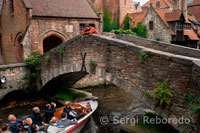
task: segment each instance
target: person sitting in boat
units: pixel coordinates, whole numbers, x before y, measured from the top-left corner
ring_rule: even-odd
[[[51,104],[47,104],[46,107],[45,111],[46,123],[50,123],[49,122],[54,115],[54,114],[56,110],[56,104],[52,102]]]
[[[58,119],[56,117],[52,117],[52,118],[49,123],[49,125],[47,131],[49,133],[53,133],[58,132],[63,130],[63,128],[59,128],[58,125]]]
[[[17,118],[13,115],[11,113],[8,117],[8,121],[9,127],[10,132],[14,133],[18,133],[19,132],[19,128],[18,123],[22,123],[22,120],[16,119]]]
[[[64,112],[61,114],[61,118],[58,122],[58,127],[63,128],[67,127],[69,125],[74,125],[78,124],[77,120],[76,119],[72,120],[68,119],[67,115],[68,114]]]
[[[9,128],[9,124],[5,123],[4,123],[1,125],[2,133],[10,133]]]
[[[34,107],[33,110],[33,112],[30,116],[31,120],[32,118],[33,124],[35,124],[39,126],[39,131],[46,131],[46,127],[41,123],[43,123],[43,119],[40,113],[40,111],[39,107]]]
[[[33,133],[38,131],[39,130],[39,126],[35,124],[33,124],[33,122],[31,118],[26,118],[24,121],[24,126],[23,130],[26,131],[28,131],[28,133]]]
[[[41,116],[39,107],[34,107],[33,110],[33,112],[30,116],[31,120],[32,118],[33,124],[39,125],[37,126],[42,126],[43,124],[42,125],[43,120],[42,116]]]
[[[63,111],[63,112],[67,113],[68,119],[72,120],[72,119],[76,118],[77,120],[81,118],[83,116],[79,114],[78,114],[73,110],[72,110],[71,106],[71,102],[67,101],[65,103],[65,107]]]

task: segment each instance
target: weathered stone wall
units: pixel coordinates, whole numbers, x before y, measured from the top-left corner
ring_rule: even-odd
[[[80,28],[79,24],[82,23],[94,23],[96,28],[100,33],[101,31],[101,27],[100,20],[96,19],[77,19],[59,18],[46,18],[34,17],[31,21],[30,29],[30,33],[32,49],[34,51],[41,51],[42,54],[43,52],[43,41],[48,35],[46,34],[50,33],[52,36],[51,32],[55,32],[52,34],[55,35],[59,37],[65,41],[74,37],[79,34],[80,34]]]
[[[148,38],[154,40],[155,40],[159,39],[164,42],[171,43],[172,38],[171,35],[170,29],[166,26],[160,17],[152,7],[151,6],[145,17],[144,18],[143,23],[146,24],[148,31]],[[149,28],[149,22],[152,21],[154,26],[152,31]]]
[[[5,76],[6,78],[6,84],[1,86],[0,91],[0,99],[4,97],[4,96],[10,92],[15,91],[13,90],[17,90],[21,88],[22,88],[22,87],[24,83],[24,81],[22,80],[25,75],[26,74],[28,70],[26,69],[25,64],[12,64],[10,65],[1,65],[0,68],[0,76]]]
[[[24,7],[24,3],[20,0],[14,0],[14,10],[12,13],[10,6],[11,5],[10,2],[12,1],[8,1],[4,2],[4,6],[2,11],[1,22],[2,40],[2,48],[4,59],[4,63],[7,64],[12,64],[20,62],[18,60],[18,59],[17,55],[19,54],[17,50],[18,45],[14,43],[17,42],[17,37],[20,37],[20,34],[24,35],[23,34],[28,24],[26,10]]]
[[[113,36],[115,38],[130,42],[131,42],[137,45],[142,46],[153,49],[166,52],[175,54],[182,55],[190,57],[200,58],[200,50],[187,47],[176,45],[172,44],[159,41],[152,40],[139,37],[130,35],[121,35],[115,34],[117,35]]]
[[[188,107],[187,102],[184,97],[184,93],[194,92],[199,97],[199,79],[200,73],[194,69],[194,66],[199,68],[198,63],[195,63],[192,61],[199,62],[200,60],[196,59],[169,53],[150,49],[127,42],[120,40],[109,38],[104,36],[94,35],[84,36],[78,36],[69,41],[64,44],[67,47],[63,56],[63,61],[61,62],[59,55],[54,52],[49,52],[51,56],[51,60],[49,64],[45,61],[45,54],[42,60],[42,72],[41,74],[43,86],[52,79],[64,73],[74,72],[83,70],[84,66],[86,67],[86,71],[90,72],[89,60],[93,60],[97,63],[97,67],[95,73],[97,76],[101,77],[125,90],[143,101],[148,105],[153,105],[153,101],[144,95],[147,90],[152,91],[155,87],[157,82],[164,82],[167,78],[169,81],[169,87],[173,94],[173,105],[168,109],[155,108],[156,112],[162,116],[168,118],[180,118],[181,116],[185,116],[188,111]],[[150,57],[142,63],[138,61],[141,50],[150,53]],[[181,132],[188,132],[189,128],[185,130],[182,125],[171,123],[173,126]],[[82,55],[87,52],[86,58],[83,60]],[[190,85],[195,83],[195,87]]]

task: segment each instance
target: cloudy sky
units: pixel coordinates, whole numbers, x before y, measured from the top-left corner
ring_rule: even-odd
[[[141,5],[145,4],[148,0],[132,0],[134,1],[142,3],[141,4]]]

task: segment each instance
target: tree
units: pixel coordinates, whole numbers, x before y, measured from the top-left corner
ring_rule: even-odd
[[[129,14],[127,14],[124,21],[124,30],[126,30],[130,29],[130,19]]]
[[[118,25],[118,23],[114,17],[112,24],[112,30],[116,30],[120,28]]]
[[[141,23],[139,23],[138,22],[137,27],[133,28],[133,30],[137,35],[137,36],[145,38],[149,37],[148,36],[147,26]]]
[[[110,32],[112,28],[111,23],[111,19],[110,14],[108,9],[107,7],[104,13],[104,20],[103,31],[106,32]]]

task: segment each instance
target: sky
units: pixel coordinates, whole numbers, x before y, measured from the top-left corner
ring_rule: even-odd
[[[141,4],[141,6],[147,2],[148,1],[150,0],[132,0],[134,1],[142,3]]]

